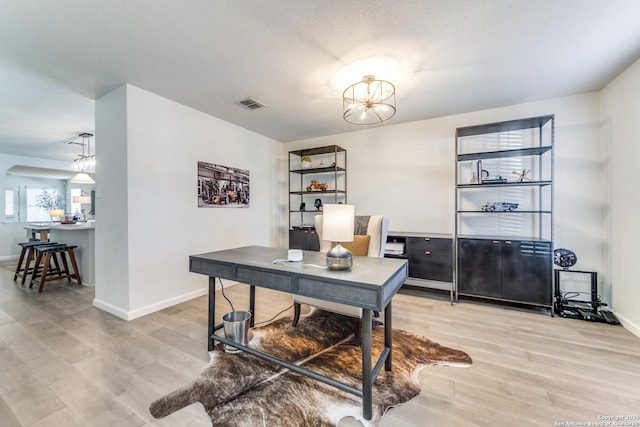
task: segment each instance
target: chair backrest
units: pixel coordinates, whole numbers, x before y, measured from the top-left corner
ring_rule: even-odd
[[[384,257],[384,251],[387,238],[389,219],[387,216],[379,215],[370,215],[368,221],[366,230],[366,234],[371,235],[368,250],[368,256],[381,258]],[[328,241],[322,239],[322,215],[316,215],[314,218],[314,223],[317,235],[319,239],[320,247],[320,252],[328,252],[331,248],[332,242]],[[356,216],[355,224],[359,224],[358,218],[364,219],[366,216]]]

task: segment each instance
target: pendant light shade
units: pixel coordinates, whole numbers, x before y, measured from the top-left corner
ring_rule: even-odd
[[[70,179],[70,182],[74,183],[87,184],[94,184],[95,182],[89,175],[83,172],[80,172]]]

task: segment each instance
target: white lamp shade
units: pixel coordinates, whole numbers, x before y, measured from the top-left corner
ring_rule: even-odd
[[[323,208],[322,239],[327,241],[338,242],[351,242],[354,238],[354,225],[355,209],[353,205],[337,204],[326,204]]]
[[[70,179],[70,182],[77,183],[92,184],[96,182],[87,174],[83,172],[80,172]]]
[[[75,203],[83,204],[87,204],[91,203],[91,197],[89,196],[73,196],[72,200],[74,204]]]
[[[49,212],[51,218],[61,218],[65,216],[65,211],[62,209],[51,209]]]

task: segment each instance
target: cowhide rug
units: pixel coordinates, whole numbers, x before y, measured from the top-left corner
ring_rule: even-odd
[[[227,354],[219,343],[211,354],[211,361],[192,383],[153,402],[150,406],[150,412],[156,418],[161,418],[195,402],[201,402],[215,426],[335,426],[343,417],[352,416],[365,425],[376,425],[387,409],[401,404],[419,395],[418,372],[427,365],[470,366],[472,362],[467,353],[442,346],[416,334],[400,330],[393,330],[393,372],[381,371],[375,383],[373,393],[373,416],[371,421],[363,420],[361,399],[357,397],[248,354]],[[361,389],[361,349],[349,342],[353,337],[354,319],[317,310],[311,315],[300,320],[297,327],[291,327],[291,318],[283,318],[263,327],[253,329],[250,346],[356,387]],[[384,340],[384,329],[378,327],[373,330],[373,363],[378,359]]]

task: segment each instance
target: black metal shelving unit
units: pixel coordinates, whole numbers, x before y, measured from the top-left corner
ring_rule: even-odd
[[[552,263],[553,241],[553,150],[555,127],[555,116],[543,116],[458,128],[456,132],[456,174],[455,239],[454,246],[456,265],[454,276],[456,299],[466,296],[546,307],[553,314]],[[484,211],[481,204],[490,202],[518,203],[518,207],[511,211]],[[493,182],[482,182],[485,174]],[[525,171],[533,176],[521,175]]]
[[[288,160],[289,164],[289,248],[298,249],[319,250],[319,244],[313,228],[313,217],[321,212],[315,208],[315,200],[320,199],[323,205],[329,203],[347,203],[347,151],[343,148],[336,145],[290,151]],[[306,190],[311,184],[311,180],[316,180],[320,184],[325,184],[329,187],[324,190]],[[311,158],[311,164],[307,167],[303,167],[302,159],[307,156]],[[300,208],[304,202],[304,209]]]

